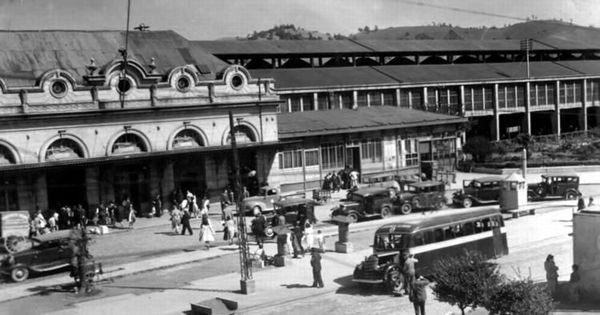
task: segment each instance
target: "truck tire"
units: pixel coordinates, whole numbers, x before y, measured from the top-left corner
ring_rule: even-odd
[[[22,266],[18,266],[12,269],[10,274],[11,278],[14,282],[20,282],[24,281],[28,278],[29,274],[29,270],[26,267]]]
[[[354,223],[358,222],[358,214],[357,214],[353,212],[347,215],[347,218],[350,223]]]
[[[397,286],[402,284],[403,282],[403,278],[400,266],[393,266],[387,270],[385,274],[385,278],[384,278],[386,287],[390,292],[394,292],[392,291],[397,288]]]
[[[400,208],[400,212],[404,215],[410,214],[412,211],[412,205],[409,203],[404,203]]]
[[[392,211],[390,207],[388,206],[384,206],[381,210],[381,217],[384,219],[390,217],[392,215]]]
[[[462,206],[465,208],[469,208],[471,207],[473,203],[471,199],[469,198],[465,198],[462,202]]]

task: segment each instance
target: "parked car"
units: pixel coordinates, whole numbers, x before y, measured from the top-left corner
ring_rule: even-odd
[[[580,194],[579,189],[579,177],[576,175],[567,175],[563,174],[557,175],[552,175],[541,175],[542,180],[540,183],[528,185],[528,199],[535,200],[539,200],[548,197],[561,197],[568,200],[575,200]]]
[[[300,198],[288,198],[274,202],[274,211],[271,217],[271,224],[275,226],[279,225],[280,218],[283,217],[287,226],[295,226],[303,224],[308,219],[312,224],[317,222],[314,212],[314,208],[317,202],[312,199]]]
[[[346,199],[340,201],[340,205],[332,209],[331,216],[332,218],[336,216],[345,216],[349,222],[356,222],[360,219],[376,216],[387,217],[392,215],[391,199],[395,193],[393,188],[368,187],[348,192]]]
[[[26,280],[32,271],[38,273],[56,270],[70,266],[73,257],[72,230],[64,230],[45,234],[25,240],[25,244],[21,244],[21,250],[13,253],[8,253],[0,254],[0,273],[7,275],[15,282],[20,282]]]
[[[498,176],[490,176],[473,179],[474,180],[463,180],[463,188],[453,194],[453,204],[467,208],[471,207],[473,204],[480,205],[494,204],[499,202],[502,177]]]
[[[273,203],[281,199],[279,191],[276,187],[268,186],[264,186],[259,189],[258,195],[246,198],[243,201],[243,208],[245,213],[250,215],[257,211],[262,212],[266,212],[273,211],[274,208]]]
[[[445,195],[445,183],[440,181],[422,181],[424,182],[413,183],[409,183],[404,191],[396,195],[391,202],[391,207],[395,213],[397,211],[403,214],[407,214],[411,213],[413,209],[423,209],[430,208],[441,209],[446,205],[447,201]]]

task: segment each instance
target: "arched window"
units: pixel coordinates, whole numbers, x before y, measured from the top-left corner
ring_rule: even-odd
[[[234,127],[234,134],[236,138],[236,143],[240,144],[241,143],[249,143],[256,142],[256,138],[254,134],[250,128],[246,126],[240,125]],[[228,134],[227,137],[227,143],[230,143],[231,139],[230,134]]]
[[[173,140],[172,146],[174,149],[193,148],[204,146],[203,140],[197,131],[190,129],[185,129],[177,133]]]
[[[143,152],[147,152],[148,150],[142,138],[135,134],[130,133],[126,133],[118,137],[114,143],[111,150],[112,154],[127,154]]]
[[[65,160],[83,158],[84,154],[82,149],[78,143],[71,139],[62,138],[55,141],[50,145],[46,151],[45,156],[45,161],[50,161]]]
[[[2,145],[0,145],[0,165],[3,165],[16,164],[16,160],[11,151],[6,147]]]

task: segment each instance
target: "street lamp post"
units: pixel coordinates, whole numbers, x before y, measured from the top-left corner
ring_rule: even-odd
[[[250,261],[248,243],[248,237],[246,231],[246,225],[245,221],[244,210],[242,207],[242,199],[238,152],[235,135],[235,128],[232,111],[229,112],[230,134],[230,138],[233,158],[234,180],[234,195],[237,213],[238,213],[239,247],[239,252],[241,276],[240,284],[242,294],[249,294],[255,292],[255,284],[252,275],[252,271]]]

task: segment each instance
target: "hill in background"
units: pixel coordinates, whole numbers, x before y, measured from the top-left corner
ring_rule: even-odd
[[[377,26],[371,28],[367,26],[358,29],[358,33],[345,36],[306,30],[292,24],[275,26],[271,29],[263,31],[255,31],[251,34],[247,35],[245,39],[251,40],[306,39],[325,40],[349,38],[354,39],[413,40],[441,39],[454,40],[487,40],[500,39],[553,38],[584,43],[588,42],[596,44],[600,39],[600,28],[586,27],[555,20],[535,20],[501,27],[472,27],[466,28],[442,23],[434,25],[420,26],[392,27],[379,30]]]

